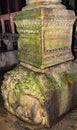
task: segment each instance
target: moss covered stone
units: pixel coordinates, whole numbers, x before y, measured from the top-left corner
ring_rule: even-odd
[[[46,72],[42,74],[43,73],[38,73],[23,67],[24,66],[19,65],[13,70],[10,71],[5,74],[2,88],[2,93],[5,103],[5,107],[12,113],[16,115],[20,118],[30,123],[35,124],[40,124],[43,126],[51,126],[54,121],[59,117],[68,111],[68,110],[76,105],[77,105],[77,68],[77,63],[73,62],[68,62],[70,63],[62,64],[54,67],[48,68],[50,69]]]

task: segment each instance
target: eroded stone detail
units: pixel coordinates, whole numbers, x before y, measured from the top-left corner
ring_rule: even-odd
[[[48,8],[48,5],[42,5],[42,4],[37,7],[33,6],[29,8],[29,6],[25,8],[24,9],[22,12],[17,14],[15,18],[15,22],[17,26],[18,30],[19,34],[20,32],[19,45],[19,58],[21,61],[43,69],[47,67],[67,61],[73,59],[72,52],[71,53],[72,36],[72,32],[74,20],[75,19],[74,12],[65,9],[64,6],[59,3],[58,5],[54,4],[55,5],[54,7],[52,3]]]
[[[53,67],[52,67],[44,74],[39,73],[35,72],[21,66],[20,65],[13,70],[5,74],[3,84],[1,88],[3,97],[5,102],[5,106],[9,112],[10,111],[13,114],[17,116],[23,120],[31,124],[40,126],[48,127],[52,126],[53,122],[58,118],[68,111],[77,104],[77,68],[77,63],[72,62],[68,62],[70,63],[63,64]]]

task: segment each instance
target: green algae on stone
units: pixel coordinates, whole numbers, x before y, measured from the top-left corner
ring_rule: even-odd
[[[7,110],[14,114],[23,120],[29,122],[29,123],[40,124],[48,126],[49,122],[53,121],[56,118],[61,116],[65,113],[70,110],[70,108],[76,105],[77,103],[76,98],[77,100],[77,74],[76,67],[77,69],[77,64],[70,62],[66,64],[62,64],[54,67],[49,68],[45,73],[41,73],[35,72],[31,70],[20,65],[18,65],[15,69],[8,72],[4,75],[4,77],[3,86],[1,87],[2,95],[4,99],[5,103],[5,108],[6,106]],[[56,110],[56,115],[55,113]]]
[[[51,6],[47,5],[43,5],[43,7],[41,2],[41,5],[35,6],[28,6],[20,12],[16,13],[16,15],[14,21],[16,25],[18,31],[20,35],[18,43],[19,47],[18,59],[20,59],[20,61],[42,69],[58,64],[69,60],[73,58],[71,51],[71,38],[70,38],[72,33],[71,32],[74,19],[74,16],[69,11],[65,10],[62,5],[58,5],[61,8],[55,8],[57,5],[53,6],[53,3]],[[70,30],[70,33],[68,33],[68,30]],[[60,16],[60,12],[61,10],[61,14]],[[57,10],[57,14],[56,12]],[[68,39],[67,37],[68,35]]]
[[[36,18],[40,18],[41,14],[41,8],[36,8],[36,10],[33,9],[29,10],[22,10],[24,11],[20,12],[20,16],[18,12],[15,18],[15,20],[27,19],[32,18],[30,19]]]

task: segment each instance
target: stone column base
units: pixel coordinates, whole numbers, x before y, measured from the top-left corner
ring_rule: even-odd
[[[13,70],[8,72],[5,74],[3,84],[1,88],[2,92],[2,95],[4,99],[5,105],[8,111],[19,117],[21,119],[31,124],[39,126],[40,125],[45,127],[49,127],[52,126],[53,122],[54,122],[61,116],[65,113],[69,111],[70,109],[76,105],[77,105],[77,63],[75,62],[70,61],[65,64],[63,64],[53,67],[49,68],[49,69],[46,73],[42,74],[43,73],[38,73],[23,67],[24,66],[19,65]]]

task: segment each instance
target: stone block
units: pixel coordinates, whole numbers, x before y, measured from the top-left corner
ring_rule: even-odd
[[[5,106],[6,107],[8,111],[17,116],[24,121],[29,123],[33,125],[35,125],[39,128],[40,126],[47,127],[51,127],[56,120],[71,109],[77,105],[77,63],[75,62],[68,62],[70,63],[63,64],[53,67],[50,68],[46,73],[42,74],[43,73],[38,73],[23,67],[20,65],[13,70],[10,71],[5,74],[3,84],[1,87],[2,95],[4,100]]]
[[[43,69],[57,64],[71,60],[73,58],[71,50],[72,38],[72,34],[73,24],[75,19],[74,12],[69,10],[66,10],[64,6],[59,3],[57,4],[53,4],[47,5],[43,4],[34,6],[30,5],[26,7],[20,12],[17,13],[14,20],[16,24],[17,28],[18,31],[20,35],[18,45],[19,49],[19,53],[18,56],[19,60],[26,63],[39,68]]]

